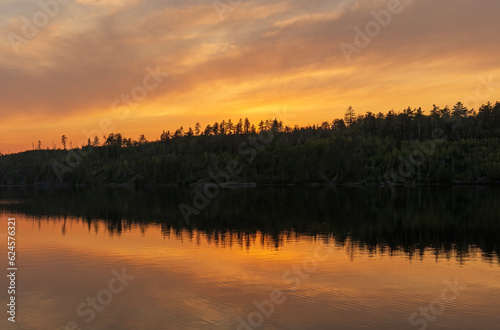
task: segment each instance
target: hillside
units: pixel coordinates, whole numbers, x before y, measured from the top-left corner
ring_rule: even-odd
[[[435,107],[427,115],[420,109],[406,109],[400,113],[393,112],[357,116],[350,107],[345,118],[306,127],[288,127],[277,119],[263,121],[256,127],[240,120],[236,125],[224,122],[210,125],[203,131],[198,127],[185,133],[182,128],[173,133],[165,132],[157,141],[149,142],[143,136],[137,142],[118,134],[109,134],[102,145],[88,146],[70,150],[33,150],[0,157],[0,185],[53,184],[87,185],[120,184],[134,185],[155,184],[184,185],[214,183],[300,184],[369,183],[390,185],[405,184],[500,183],[500,103],[484,104],[476,113],[458,102],[452,109]]]

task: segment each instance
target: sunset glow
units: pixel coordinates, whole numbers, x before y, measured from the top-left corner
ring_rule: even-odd
[[[248,117],[255,124],[262,119],[278,117],[290,125],[315,124],[341,117],[349,105],[358,113],[399,111],[407,107],[422,107],[427,113],[435,103],[443,107],[461,101],[468,107],[477,109],[481,104],[500,99],[500,67],[498,59],[499,46],[492,32],[500,30],[500,2],[492,0],[478,2],[466,0],[411,0],[391,1],[372,0],[312,1],[282,0],[217,2],[225,5],[215,6],[213,2],[196,0],[187,2],[146,0],[138,1],[104,0],[48,1],[44,10],[37,1],[1,0],[0,5],[0,125],[1,153],[10,153],[30,149],[39,139],[46,148],[61,147],[61,135],[65,134],[74,147],[91,136],[119,132],[136,140],[143,133],[150,140],[157,140],[163,130],[193,127],[198,121],[203,127],[216,121]],[[344,43],[358,50],[349,55],[342,51]],[[356,46],[356,38],[366,44]]]

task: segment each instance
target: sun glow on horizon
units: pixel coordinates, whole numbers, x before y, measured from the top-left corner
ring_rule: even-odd
[[[223,13],[201,1],[159,4],[154,1],[81,1],[62,5],[52,19],[27,38],[23,33],[31,17],[42,10],[37,4],[17,6],[12,2],[0,3],[0,31],[9,38],[0,39],[0,116],[0,153],[28,150],[39,140],[47,147],[59,146],[60,137],[66,134],[75,147],[88,138],[83,132],[99,130],[101,120],[110,120],[115,131],[135,139],[142,134],[155,141],[164,129],[173,131],[182,126],[186,129],[198,122],[203,126],[230,119],[234,122],[247,117],[254,123],[277,116],[281,109],[287,108],[287,124],[305,126],[341,118],[348,106],[353,106],[357,114],[400,111],[409,106],[429,111],[433,105],[450,106],[460,101],[475,109],[487,102],[500,100],[500,67],[496,56],[499,45],[491,42],[491,31],[500,29],[496,14],[500,8],[500,2],[488,1],[479,6],[474,2],[463,0],[446,0],[438,2],[403,0],[386,25],[377,14],[389,10],[388,1],[348,0],[335,4],[325,0],[305,4],[296,0],[243,3]],[[124,98],[131,104],[128,116],[114,109],[113,103]],[[343,51],[347,43],[358,50],[349,55]],[[156,68],[169,75],[157,77],[150,72]],[[366,31],[378,23],[378,33]]]

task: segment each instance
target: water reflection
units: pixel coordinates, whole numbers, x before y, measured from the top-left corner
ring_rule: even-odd
[[[468,254],[479,249],[485,260],[500,262],[499,256],[500,224],[498,217],[500,206],[500,189],[493,187],[445,187],[399,188],[393,193],[386,189],[372,188],[331,188],[270,188],[223,190],[199,215],[191,217],[187,225],[177,207],[181,202],[191,206],[194,195],[191,189],[153,188],[144,190],[110,189],[25,189],[3,190],[0,194],[0,209],[30,215],[39,221],[49,219],[63,222],[62,233],[66,233],[68,220],[85,222],[89,231],[98,230],[98,223],[104,224],[109,235],[120,235],[136,226],[144,230],[151,226],[158,226],[164,235],[186,236],[196,240],[196,232],[204,233],[209,241],[220,246],[271,244],[278,250],[285,240],[300,237],[312,237],[325,240],[333,240],[339,244],[349,246],[351,250],[365,249],[370,253],[403,251],[411,258],[420,258],[431,248],[436,258],[453,256],[460,261],[466,259]]]
[[[286,298],[262,324],[267,329],[419,329],[409,324],[409,316],[440,297],[445,280],[452,281],[456,278],[468,289],[429,325],[436,328],[459,329],[495,329],[500,321],[498,298],[500,291],[498,254],[499,226],[497,219],[499,194],[496,188],[466,187],[460,188],[436,188],[402,189],[393,194],[389,191],[370,188],[323,189],[271,188],[225,191],[187,225],[180,215],[177,204],[191,202],[192,191],[187,189],[153,189],[140,191],[120,189],[43,190],[29,189],[0,191],[0,218],[16,216],[18,229],[19,279],[18,285],[19,317],[16,326],[0,319],[1,329],[63,329],[68,322],[76,322],[81,329],[238,329],[240,322],[257,309],[255,303],[269,299],[273,290],[281,290]],[[77,307],[108,285],[114,270],[123,270],[136,278],[87,324],[87,317],[77,314]],[[295,270],[313,257],[318,246],[332,248],[333,252],[310,272],[299,277]],[[0,287],[6,287],[2,278]]]

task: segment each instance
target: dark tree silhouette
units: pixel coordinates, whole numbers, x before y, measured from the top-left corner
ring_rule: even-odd
[[[67,137],[64,135],[62,135],[61,140],[61,144],[62,144],[64,149],[66,150]]]

